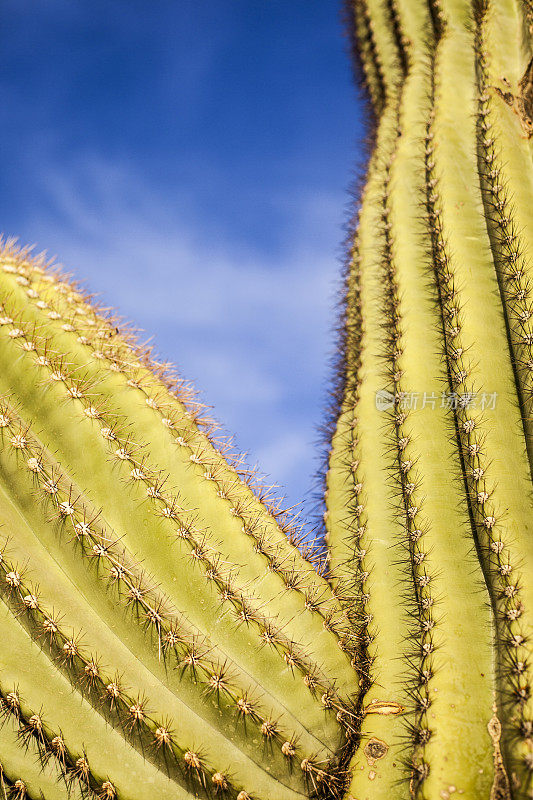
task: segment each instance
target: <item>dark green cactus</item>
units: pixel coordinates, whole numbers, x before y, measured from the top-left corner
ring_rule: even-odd
[[[375,142],[357,214],[347,271],[337,416],[330,444],[326,497],[327,569],[301,550],[298,533],[253,484],[252,477],[220,447],[188,388],[67,280],[9,242],[2,246],[0,265],[0,800],[207,798],[282,800],[315,797],[355,800],[525,800],[533,798],[532,586],[533,244],[533,6],[526,0],[354,0],[347,9],[376,121]]]

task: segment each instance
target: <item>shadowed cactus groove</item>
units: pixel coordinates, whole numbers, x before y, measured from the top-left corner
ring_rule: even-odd
[[[330,436],[325,498],[326,557],[306,545],[300,531],[223,442],[188,387],[67,278],[28,251],[3,241],[0,257],[0,800],[227,798],[231,800],[456,800],[527,800],[533,798],[533,700],[531,696],[533,601],[533,422],[533,4],[525,0],[351,0],[346,11],[375,120],[374,143],[355,216],[346,275],[335,415]]]

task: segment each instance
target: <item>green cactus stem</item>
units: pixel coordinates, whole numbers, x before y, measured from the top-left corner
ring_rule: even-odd
[[[533,560],[531,469],[531,315],[530,309],[532,164],[527,89],[531,57],[531,15],[525,4],[444,0],[354,0],[355,36],[362,36],[358,20],[364,16],[374,49],[361,41],[360,56],[380,66],[387,89],[384,108],[376,107],[379,126],[361,203],[347,283],[341,409],[331,446],[327,485],[327,529],[331,579],[361,641],[359,657],[366,692],[349,796],[359,799],[452,797],[525,799],[533,796],[533,753],[530,649],[533,599],[528,588]],[[372,68],[364,66],[369,88]]]
[[[36,739],[44,758],[54,755],[51,742],[61,734],[66,754],[60,771],[69,781],[81,757],[89,765],[78,781],[97,797],[104,784],[122,798],[213,796],[235,798],[295,798],[340,791],[344,781],[340,764],[356,722],[354,711],[358,679],[354,667],[356,640],[347,616],[326,582],[287,537],[288,522],[253,493],[246,478],[218,452],[185,388],[169,389],[164,375],[69,283],[52,275],[36,260],[8,245],[2,251],[0,278],[0,535],[3,539],[0,564],[1,631],[11,646],[0,658],[0,690],[7,715],[6,697],[15,693],[29,705],[24,720],[25,737]],[[0,751],[5,780],[15,781],[18,766]],[[26,727],[36,714],[42,721],[42,734]]]

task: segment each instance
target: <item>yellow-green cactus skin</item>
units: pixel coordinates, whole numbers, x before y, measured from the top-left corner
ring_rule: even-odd
[[[157,798],[221,797],[236,799],[288,800],[342,791],[348,740],[356,729],[357,684],[355,632],[331,587],[288,537],[286,523],[251,490],[249,476],[235,467],[214,446],[208,425],[185,388],[117,330],[115,321],[100,314],[74,286],[7,244],[1,254],[0,283],[0,703],[5,724],[0,739],[0,759],[5,796],[63,798],[69,794],[129,800]]]
[[[532,99],[533,5],[517,0],[355,0],[349,7],[364,76],[376,117],[376,137],[359,206],[347,275],[339,415],[332,438],[327,479],[326,519],[331,582],[350,616],[359,644],[358,662],[364,694],[357,748],[353,754],[349,800],[451,799],[522,800],[533,797],[533,701],[531,694],[533,614],[532,382],[533,378],[533,114]]]
[[[336,414],[329,443],[324,513],[327,559],[318,562],[244,466],[217,441],[215,428],[187,386],[58,270],[9,241],[0,247],[0,800],[342,800],[531,800],[533,796],[533,699],[531,695],[533,600],[533,9],[531,0],[349,0],[348,17],[375,121],[374,143],[356,213],[346,273]]]

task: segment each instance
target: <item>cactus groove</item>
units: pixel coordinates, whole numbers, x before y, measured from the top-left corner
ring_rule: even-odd
[[[329,441],[324,513],[327,559],[307,546],[298,527],[224,443],[187,385],[57,269],[8,240],[0,248],[0,800],[191,800],[195,798],[238,800],[533,800],[532,594],[533,525],[533,3],[525,0],[349,0],[346,6],[354,47],[375,120],[374,142],[356,211],[346,271],[335,416]]]

